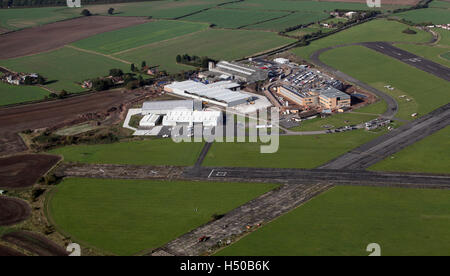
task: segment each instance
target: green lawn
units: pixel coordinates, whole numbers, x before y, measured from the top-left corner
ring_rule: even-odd
[[[169,139],[156,139],[154,140],[133,141],[127,142],[121,142],[110,144],[86,145],[76,145],[53,149],[48,153],[63,155],[66,162],[94,163],[109,164],[156,165],[190,166],[194,164],[198,157],[204,143],[176,143]]]
[[[387,103],[383,100],[379,100],[376,102],[371,104],[354,110],[354,113],[367,113],[380,115],[384,113],[387,109]]]
[[[447,127],[414,144],[409,146],[401,151],[370,167],[370,170],[383,171],[419,172],[428,173],[437,173],[450,174],[450,127]]]
[[[279,36],[273,33],[268,32],[241,30],[206,30],[208,31],[198,33],[168,41],[154,43],[144,47],[118,55],[117,57],[139,64],[142,60],[146,60],[148,64],[157,65],[161,65],[161,68],[171,72],[192,69],[192,67],[176,63],[176,55],[187,53],[191,55],[206,56],[216,59],[221,59],[230,60],[244,57],[267,50],[275,48],[294,42],[294,40]]]
[[[66,233],[77,242],[97,248],[105,252],[120,255],[129,255],[136,254],[144,250],[155,249],[201,225],[211,220],[213,214],[224,214],[245,203],[275,188],[276,184],[258,184],[236,183],[163,181],[120,180],[69,178],[59,184],[49,202],[49,210],[50,216],[58,228]]]
[[[439,34],[440,38],[438,44],[441,45],[449,47],[450,45],[450,31],[439,28],[434,28],[433,31],[437,32]]]
[[[183,20],[193,21],[198,22],[207,22],[216,25],[221,28],[236,28],[252,24],[263,21],[272,19],[286,15],[289,13],[283,12],[277,12],[261,11],[241,9],[229,9],[215,8],[183,18]]]
[[[380,134],[371,133],[363,130],[357,130],[340,133],[300,136],[280,136],[280,142],[278,152],[270,154],[264,154],[260,153],[260,143],[214,143],[207,155],[202,165],[213,167],[262,167],[269,168],[273,167],[280,168],[303,168],[308,169],[317,167],[345,153],[354,148],[375,138]]]
[[[329,36],[312,42],[310,45],[293,49],[292,52],[304,59],[308,59],[312,53],[320,49],[336,45],[346,44],[359,42],[380,41],[411,42],[429,42],[432,36],[428,33],[424,31],[416,29],[417,34],[413,35],[404,34],[402,31],[406,29],[408,26],[399,22],[382,19],[378,19],[355,26],[351,28]]]
[[[245,27],[248,29],[256,29],[276,31],[284,31],[286,28],[303,24],[308,24],[308,23],[320,21],[329,17],[328,13],[320,12],[297,12],[292,14],[285,17],[257,24],[252,25]]]
[[[378,117],[379,116],[373,115],[362,114],[352,113],[338,113],[326,118],[318,118],[307,120],[302,121],[298,127],[291,128],[290,130],[295,131],[310,131],[330,129],[337,128],[344,126],[350,125],[354,125],[369,121]],[[327,126],[329,127],[322,127]]]
[[[69,92],[79,92],[83,90],[77,82],[81,83],[83,80],[107,75],[110,68],[119,68],[125,71],[129,71],[130,67],[128,64],[102,56],[94,54],[82,52],[68,47],[66,47],[49,52],[23,57],[0,61],[1,65],[17,72],[35,72],[42,75],[53,83],[46,85],[50,88],[57,91],[64,89]]]
[[[76,46],[85,49],[92,50],[106,54],[110,54],[152,43],[199,31],[207,28],[207,24],[201,24],[185,22],[169,21],[157,21],[104,33],[73,43]]]
[[[361,46],[349,46],[328,51],[321,55],[321,60],[339,70],[374,87],[392,95],[399,102],[399,110],[397,117],[404,119],[411,119],[411,114],[418,112],[420,116],[430,112],[446,103],[450,102],[450,84],[444,80],[413,67],[374,51]],[[385,88],[384,85],[390,85],[396,89],[392,91]],[[399,97],[406,94],[406,97],[401,98]],[[406,99],[410,99],[409,103]]]
[[[49,94],[49,92],[39,87],[33,86],[19,86],[11,85],[1,82],[0,83],[0,105],[6,105],[36,100],[40,100]]]
[[[369,243],[378,243],[381,248],[381,255],[447,255],[450,250],[450,236],[448,230],[450,226],[450,190],[434,190],[368,187],[346,187],[340,186],[322,194],[287,214],[266,225],[216,254],[223,256],[308,255],[331,255],[335,256],[350,255],[357,255],[366,256],[371,254],[365,250]]]
[[[450,9],[434,8],[427,8],[425,9],[418,9],[405,12],[396,14],[394,16],[413,22],[417,24],[424,23],[428,23],[430,22],[434,24],[448,24],[450,21]]]
[[[445,52],[447,53],[441,55],[441,56],[450,61],[450,50],[449,52]]]
[[[44,8],[24,8],[4,9],[0,9],[0,28],[4,28],[10,30],[15,30],[30,27],[32,27],[44,24],[80,16],[80,12],[76,12],[76,11],[69,8],[61,7],[46,7]]]

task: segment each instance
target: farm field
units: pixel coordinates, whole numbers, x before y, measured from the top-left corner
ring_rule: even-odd
[[[366,2],[360,3],[337,2],[311,1],[296,1],[274,0],[246,0],[244,1],[226,5],[227,8],[256,9],[257,10],[272,10],[295,11],[315,11],[319,12],[328,11],[332,11],[336,9],[361,10],[367,10],[371,9],[366,5]],[[383,5],[382,9],[391,9],[395,6],[387,5]],[[397,4],[395,7],[399,7]]]
[[[77,82],[80,83],[85,79],[108,75],[110,68],[121,68],[124,72],[130,70],[130,65],[104,56],[84,52],[67,47],[60,49],[45,53],[38,54],[30,56],[4,60],[0,60],[0,65],[18,72],[33,72],[38,73],[44,76],[50,84],[45,85],[49,88],[58,92],[63,89],[69,92],[80,92],[84,90]]]
[[[161,68],[173,72],[191,69],[192,67],[176,63],[176,55],[183,54],[206,56],[216,59],[220,59],[231,60],[244,57],[267,50],[280,47],[287,44],[294,42],[295,40],[279,36],[273,33],[256,31],[242,30],[208,30],[204,32],[201,32],[171,40],[154,43],[144,47],[117,55],[116,56],[122,59],[139,64],[142,60],[146,60],[147,64],[156,65],[161,65]]]
[[[394,16],[403,19],[410,21],[417,24],[423,23],[444,24],[448,24],[450,21],[450,9],[438,8],[428,8],[424,9],[418,9],[400,13],[395,14]]]
[[[229,9],[215,8],[183,18],[183,20],[199,22],[205,22],[213,24],[220,28],[237,28],[276,18],[288,15],[288,13],[284,12],[270,11],[261,11],[241,9]]]
[[[450,86],[446,81],[389,57],[361,46],[350,46],[331,50],[321,55],[321,60],[329,65],[358,79],[374,87],[390,94],[398,101],[399,105],[398,118],[407,119],[411,119],[411,113],[419,113],[419,116],[423,115],[450,101],[450,94],[448,93]],[[390,91],[383,87],[386,85],[390,85],[394,87],[394,91]]]
[[[92,13],[103,14],[107,14],[107,10],[111,7],[115,9],[115,16],[140,16],[147,17],[151,16],[155,18],[172,19],[180,17],[209,8],[213,7],[221,3],[228,2],[225,0],[164,0],[162,1],[149,1],[141,2],[119,3],[113,4],[89,5],[88,8]],[[77,9],[79,14],[82,9]]]
[[[169,139],[156,139],[154,140],[145,140],[139,141],[121,142],[110,144],[84,145],[76,145],[53,149],[49,153],[63,156],[65,162],[93,163],[96,164],[121,164],[144,165],[162,165],[185,166],[189,166],[194,164],[200,153],[204,143],[176,143]]]
[[[278,152],[270,154],[260,154],[260,143],[214,143],[207,155],[202,165],[208,167],[261,167],[268,168],[272,167],[281,168],[300,168],[311,169],[319,166],[343,154],[352,149],[377,137],[381,133],[373,133],[361,130],[357,130],[347,132],[330,134],[299,136],[280,136],[280,142]]]
[[[447,127],[406,148],[390,157],[370,167],[369,170],[382,171],[420,172],[427,173],[435,173],[450,174],[450,128],[448,125]]]
[[[62,7],[45,7],[43,8],[28,8],[0,9],[0,27],[9,30],[16,30],[31,27],[62,20],[81,16],[80,15],[80,12],[68,8]]]
[[[23,102],[38,100],[45,99],[43,98],[49,94],[49,92],[39,87],[33,86],[15,86],[0,82],[0,106],[5,105],[13,104]]]
[[[241,205],[277,187],[275,184],[261,184],[206,182],[158,181],[93,179],[69,178],[60,183],[49,199],[48,209],[50,217],[59,229],[66,233],[79,243],[94,247],[108,254],[131,255],[157,248],[185,233],[210,221],[214,214],[224,214]]]
[[[427,42],[431,40],[432,36],[428,33],[424,31],[415,29],[418,33],[414,35],[410,35],[402,33],[402,31],[409,27],[396,21],[390,21],[382,19],[377,19],[359,25],[324,38],[311,42],[310,45],[293,49],[292,52],[304,59],[309,59],[312,53],[320,49],[332,46],[359,42],[382,41],[409,42]]]
[[[325,13],[321,12],[297,12],[281,18],[257,24],[250,25],[245,28],[250,29],[255,29],[277,31],[277,32],[284,31],[286,28],[302,24],[306,24],[323,20],[329,17],[329,15]]]
[[[152,43],[173,38],[206,29],[208,26],[205,24],[201,24],[185,22],[169,21],[156,21],[117,30],[96,35],[73,43],[73,46],[106,54],[110,54]]]
[[[338,114],[333,114],[332,116],[322,119],[323,118],[318,118],[307,120],[302,121],[298,127],[291,128],[290,130],[295,131],[310,131],[330,129],[337,128],[350,125],[354,125],[362,123],[369,121],[378,117],[379,116],[373,115],[362,114],[354,113],[342,113]]]
[[[407,189],[395,188],[367,187],[338,186],[314,198],[305,204],[246,236],[237,242],[217,253],[221,256],[310,255],[317,256],[340,255],[357,255],[366,256],[370,254],[366,250],[367,245],[374,242],[378,243],[381,248],[381,255],[428,255],[447,255],[450,249],[450,238],[448,231],[450,224],[449,216],[450,202],[450,191],[446,190]]]
[[[447,48],[436,46],[415,45],[411,44],[395,44],[396,47],[400,48],[417,55],[448,67],[450,67],[450,60],[449,60],[445,58],[445,54],[450,52],[450,45],[447,46]]]

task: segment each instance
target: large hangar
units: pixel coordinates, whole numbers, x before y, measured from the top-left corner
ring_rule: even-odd
[[[246,103],[251,100],[251,96],[247,94],[231,90],[239,87],[239,84],[229,81],[222,81],[210,84],[205,84],[190,80],[179,82],[174,82],[164,87],[165,91],[176,94],[181,96],[188,97],[210,103],[226,107],[231,107]]]

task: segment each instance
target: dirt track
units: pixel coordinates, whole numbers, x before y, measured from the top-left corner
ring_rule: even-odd
[[[68,255],[66,251],[55,243],[41,235],[34,233],[26,231],[18,231],[9,233],[2,236],[2,240],[7,242],[18,246],[32,253],[36,254],[40,256],[64,256]]]
[[[11,248],[0,245],[0,256],[26,256],[20,252],[17,251]]]
[[[140,17],[121,17],[99,16],[91,16],[89,17],[84,17],[48,24],[38,27],[25,29],[20,31],[8,33],[0,36],[0,59],[6,59],[39,53],[59,48],[65,45],[76,41],[85,38],[101,33],[131,26],[144,23],[150,20]]]
[[[26,147],[17,133],[29,129],[33,130],[35,129],[56,126],[65,122],[77,119],[83,114],[101,112],[107,112],[110,108],[115,107],[120,109],[122,105],[132,101],[143,95],[139,92],[107,91],[92,94],[70,98],[66,99],[8,108],[0,108],[0,156],[16,153],[26,150]]]
[[[4,188],[8,189],[13,188],[22,188],[31,186],[44,174],[61,159],[59,156],[38,154],[28,154],[26,155],[20,155],[0,159],[0,188]]]
[[[2,196],[0,196],[0,226],[13,225],[18,223],[28,218],[31,213],[31,210],[28,204],[24,201],[19,199]]]

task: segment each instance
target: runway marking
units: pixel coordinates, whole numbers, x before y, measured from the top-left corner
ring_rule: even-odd
[[[227,174],[227,172],[217,172],[216,175],[218,177],[225,177]]]
[[[209,175],[208,176],[209,179],[213,173],[215,170],[216,169],[212,169]]]

